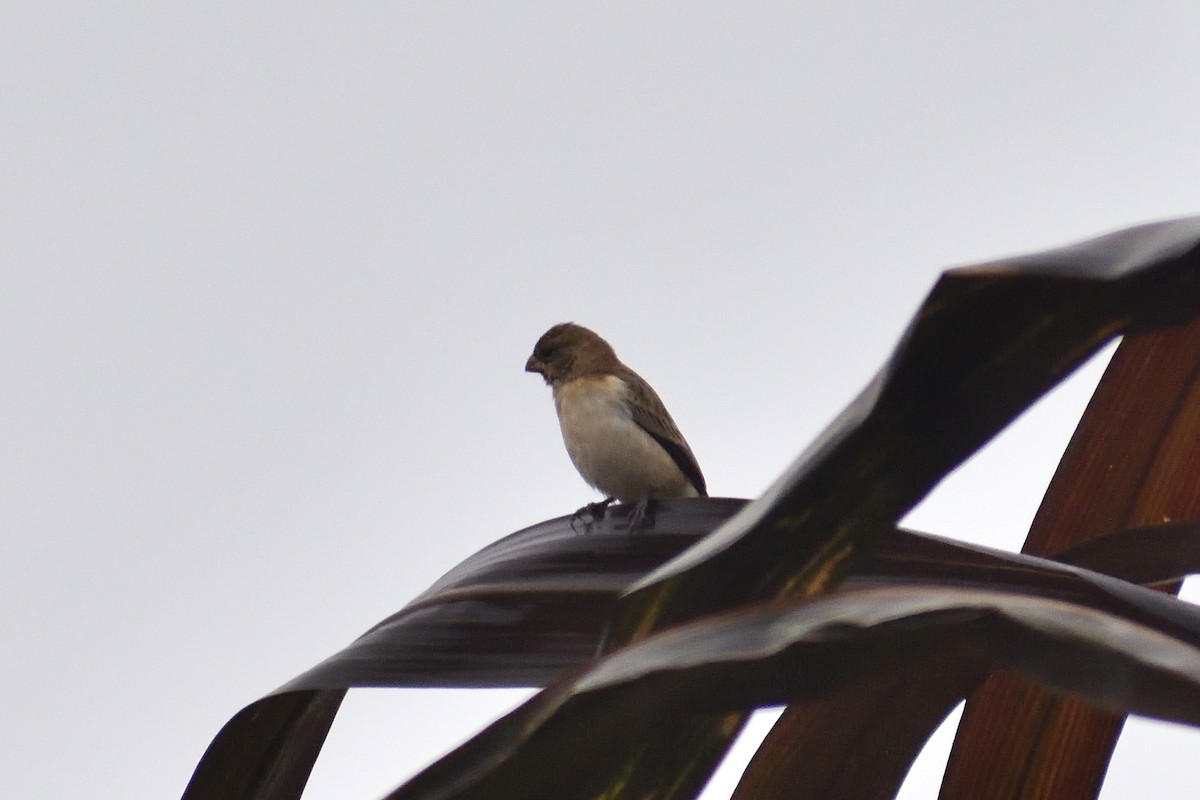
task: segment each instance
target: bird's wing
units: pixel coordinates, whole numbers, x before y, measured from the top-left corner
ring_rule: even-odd
[[[643,379],[631,370],[624,368],[618,375],[629,388],[629,404],[634,422],[656,440],[672,458],[681,471],[689,480],[701,496],[707,496],[706,483],[696,458],[657,394]]]

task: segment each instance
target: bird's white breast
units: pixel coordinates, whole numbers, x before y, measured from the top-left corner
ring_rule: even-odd
[[[625,502],[635,502],[644,498],[696,496],[695,490],[667,452],[633,420],[626,383],[615,375],[577,379],[555,387],[554,398],[566,449],[576,468],[588,483],[607,495]]]

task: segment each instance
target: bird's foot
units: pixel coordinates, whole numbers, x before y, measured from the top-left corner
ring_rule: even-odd
[[[570,528],[577,533],[588,533],[594,525],[603,520],[608,506],[614,502],[615,498],[609,497],[601,501],[590,503],[577,510],[570,518]],[[577,528],[577,524],[582,524],[582,531]]]
[[[636,503],[629,514],[625,525],[620,527],[626,528],[630,534],[655,527],[655,516],[654,511],[655,501],[649,498],[643,498]]]

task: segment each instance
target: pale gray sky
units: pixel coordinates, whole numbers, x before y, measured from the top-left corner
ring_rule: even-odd
[[[714,495],[755,496],[877,369],[941,268],[1074,240],[1145,220],[1200,211],[1200,3],[605,3],[109,3],[46,2],[2,5],[0,29],[0,597],[3,784],[11,796],[173,797],[180,793],[209,740],[235,711],[341,647],[488,541],[594,499],[565,459],[546,387],[520,369],[535,339],[549,324],[570,319],[597,329],[659,390],[698,455]],[[366,692],[351,698],[315,777],[311,797],[372,797],[476,727],[483,696]],[[983,543],[1015,548],[1082,403],[1075,389],[1021,423],[1008,442],[947,484],[916,524]],[[1200,752],[1194,733],[1173,728],[1117,764],[1113,779],[1190,798],[1200,786],[1194,776],[1149,767],[1177,746]]]

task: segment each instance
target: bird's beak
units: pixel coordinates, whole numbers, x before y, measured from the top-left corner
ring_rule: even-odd
[[[537,360],[535,356],[530,356],[525,365],[525,372],[544,374],[544,367],[541,362]]]

